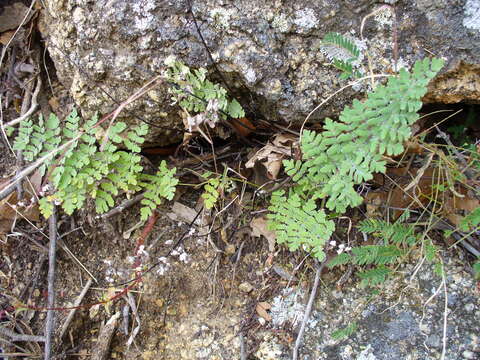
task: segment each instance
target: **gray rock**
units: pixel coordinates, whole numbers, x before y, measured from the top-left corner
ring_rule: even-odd
[[[387,7],[366,21],[363,33],[366,41],[361,40],[359,35],[362,18],[383,6],[369,0],[339,1],[300,0],[296,1],[265,0],[193,1],[193,10],[202,35],[233,96],[239,100],[250,114],[272,121],[301,122],[314,107],[344,84],[338,80],[339,72],[329,65],[334,49],[323,46],[321,40],[327,32],[334,31],[350,36],[360,47],[367,48],[374,61],[373,73],[383,73],[392,69],[392,34],[393,18]],[[107,113],[116,107],[117,103],[125,100],[162,69],[164,58],[173,54],[192,67],[207,66],[211,79],[220,80],[219,76],[212,64],[189,12],[189,1],[123,0],[44,0],[46,8],[42,15],[41,28],[59,78],[69,90],[77,105],[87,117],[94,112]],[[478,103],[480,99],[480,84],[478,79],[480,52],[480,24],[477,0],[394,0],[397,11],[399,65],[410,67],[416,60],[433,54],[447,58],[447,67],[433,82],[424,101],[453,103],[461,101]],[[133,123],[140,117],[161,127],[150,133],[150,140],[158,143],[175,141],[182,136],[178,108],[171,106],[166,84],[162,84],[128,107],[129,112],[121,115]],[[312,116],[312,121],[335,115],[355,97],[361,97],[363,89],[349,89],[336,96]]]

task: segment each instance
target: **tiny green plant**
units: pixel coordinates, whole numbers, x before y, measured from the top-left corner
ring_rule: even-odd
[[[151,213],[154,208],[160,204],[162,198],[172,199],[177,181],[174,177],[175,169],[168,170],[163,162],[156,176],[142,174],[143,169],[141,165],[140,148],[148,131],[148,126],[144,124],[128,129],[125,123],[117,122],[108,128],[103,138],[100,127],[96,126],[98,120],[96,116],[82,125],[77,111],[73,110],[65,120],[61,132],[59,120],[53,113],[45,123],[41,117],[36,125],[30,120],[25,120],[20,125],[19,132],[14,144],[15,149],[24,151],[26,160],[33,161],[57,147],[67,143],[71,143],[67,150],[52,157],[50,161],[43,164],[41,170],[42,175],[48,170],[49,189],[44,187],[44,196],[39,201],[41,213],[47,218],[51,215],[54,205],[60,205],[69,216],[76,210],[82,208],[88,198],[95,200],[96,213],[104,213],[115,205],[114,197],[123,191],[129,194],[146,189],[142,212],[142,218]],[[101,145],[97,141],[97,137],[102,139]]]
[[[324,36],[323,43],[326,45],[338,47],[341,51],[342,49],[347,55],[346,59],[342,59],[338,57],[334,57],[332,62],[333,66],[340,70],[342,72],[340,78],[344,80],[351,78],[360,78],[363,74],[358,70],[354,69],[354,62],[358,61],[361,53],[359,49],[352,40],[348,39],[340,34],[333,32],[329,32]]]
[[[331,337],[335,340],[339,340],[344,339],[349,337],[357,331],[358,326],[356,322],[353,322],[346,327],[341,329],[336,330],[332,332]]]
[[[226,89],[219,85],[212,82],[207,79],[207,70],[203,68],[192,70],[180,61],[171,56],[166,58],[165,62],[167,69],[165,73],[166,78],[172,85],[169,90],[174,101],[187,111],[199,114],[195,119],[192,117],[189,125],[195,126],[206,121],[212,128],[221,119],[225,120],[229,116],[233,118],[240,118],[245,116],[244,111],[236,99],[229,100]]]

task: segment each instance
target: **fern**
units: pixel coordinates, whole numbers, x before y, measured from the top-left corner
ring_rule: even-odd
[[[207,180],[204,186],[204,191],[202,195],[201,196],[204,201],[205,208],[208,209],[212,209],[217,201],[220,195],[218,189],[221,183],[220,178],[216,177],[214,177]]]
[[[338,47],[343,50],[347,52],[350,57],[343,59],[336,56],[333,57],[333,65],[338,69],[342,71],[340,78],[345,80],[351,77],[358,78],[362,76],[361,72],[357,70],[354,70],[353,62],[359,60],[360,55],[360,51],[356,45],[352,41],[340,34],[335,32],[331,32],[326,34],[322,42],[327,45],[332,45]]]
[[[360,55],[360,51],[356,45],[350,40],[338,33],[332,32],[328,32],[325,36],[323,40],[324,43],[334,45],[346,50],[351,54],[353,58],[357,59]]]
[[[391,274],[391,270],[382,265],[373,269],[362,272],[358,274],[362,280],[360,284],[362,288],[363,287],[370,286],[374,286],[382,283],[386,281],[387,276]]]
[[[334,229],[334,225],[333,221],[327,219],[323,210],[317,210],[315,202],[311,199],[306,199],[302,198],[296,193],[291,193],[287,198],[283,189],[272,193],[271,204],[269,208],[271,212],[268,216],[270,221],[270,228],[276,232],[278,244],[286,243],[291,252],[301,248],[309,252],[314,256],[321,261],[325,258],[325,254],[323,250],[325,243],[330,237]]]
[[[356,322],[353,322],[353,323],[342,329],[334,330],[336,331],[332,332],[331,336],[334,340],[338,340],[342,339],[347,338],[356,332],[358,326]]]
[[[97,144],[97,137],[101,139],[100,128],[95,126],[99,120],[96,116],[82,125],[77,112],[74,110],[65,120],[61,137],[58,117],[52,114],[46,123],[40,116],[37,126],[28,120],[21,123],[14,147],[19,150],[23,150],[28,160],[33,161],[61,145],[72,142],[71,146],[63,153],[56,156],[50,165],[49,178],[53,188],[48,195],[41,199],[38,206],[45,217],[51,216],[54,203],[61,206],[68,215],[83,206],[86,200],[90,198],[94,200],[97,213],[104,213],[115,205],[115,197],[122,191],[129,193],[147,189],[144,201],[148,202],[142,212],[142,219],[160,203],[162,198],[172,199],[177,180],[173,178],[176,169],[169,171],[163,161],[157,176],[142,175],[141,158],[138,153],[148,131],[148,126],[143,124],[128,130],[126,123],[118,122],[110,127],[102,138],[101,144]],[[118,149],[122,145],[127,151]],[[49,164],[45,163],[43,167],[47,168]]]
[[[386,172],[384,155],[399,155],[403,150],[403,142],[410,137],[410,127],[419,117],[417,113],[422,104],[420,99],[426,92],[428,83],[442,66],[444,61],[436,59],[416,62],[412,74],[402,69],[398,77],[390,77],[387,86],[380,86],[370,94],[365,102],[355,100],[350,108],[346,108],[341,112],[339,122],[326,118],[323,133],[304,131],[301,144],[304,161],[284,161],[286,171],[302,187],[311,190],[313,198],[328,198],[326,205],[328,209],[344,214],[348,207],[361,205],[362,199],[356,192],[353,186],[372,179],[374,172]]]
[[[143,182],[142,183],[146,190],[144,197],[140,204],[144,205],[141,209],[141,219],[146,220],[153,212],[156,207],[161,204],[163,198],[168,200],[172,199],[175,193],[175,188],[178,183],[178,179],[174,178],[176,170],[175,168],[168,170],[165,160],[160,163],[158,173],[154,176],[146,174],[142,175]]]
[[[417,237],[414,233],[415,227],[409,224],[403,224],[398,221],[394,224],[391,224],[386,221],[382,220],[372,219],[367,219],[360,222],[359,226],[359,230],[368,234],[373,234],[379,237],[383,238],[385,243],[402,244],[414,245],[417,241]]]
[[[192,70],[181,62],[172,57],[169,57],[164,61],[168,68],[165,73],[166,79],[175,86],[168,90],[173,94],[173,99],[183,108],[191,112],[200,113],[206,113],[213,125],[219,118],[226,119],[226,113],[233,118],[240,118],[245,116],[244,111],[239,103],[235,99],[229,100],[227,96],[227,91],[221,86],[206,79],[207,70],[203,68]]]
[[[15,140],[13,149],[23,151],[23,156],[25,160],[30,162],[45,155],[49,152],[57,147],[60,141],[59,133],[60,135],[59,119],[53,114],[51,114],[46,122],[44,120],[42,115],[39,116],[37,125],[30,120],[25,120],[21,122],[18,135]],[[52,160],[50,159],[39,167],[39,173],[43,176],[47,167]]]
[[[383,155],[396,156],[404,151],[403,142],[410,137],[410,126],[420,117],[417,113],[422,104],[420,100],[427,90],[428,83],[443,66],[443,60],[435,59],[416,62],[411,74],[402,68],[398,76],[389,78],[387,85],[377,87],[375,91],[368,94],[367,99],[363,102],[354,99],[353,105],[344,109],[341,113],[338,121],[326,119],[323,132],[304,131],[301,140],[302,160],[287,160],[283,162],[286,172],[297,184],[287,197],[283,192],[272,195],[270,220],[272,229],[277,230],[278,241],[287,243],[290,249],[295,250],[303,243],[315,247],[314,254],[320,258],[325,258],[323,252],[319,247],[333,231],[333,222],[325,220],[323,209],[318,210],[315,203],[316,199],[326,199],[326,207],[342,215],[348,208],[360,205],[364,199],[355,191],[355,186],[372,179],[375,172],[386,173],[386,164]],[[396,257],[401,256],[401,250],[393,246],[386,245],[382,247],[360,249],[352,258],[344,255],[333,263],[339,264],[351,262],[359,264],[384,264],[393,262]],[[364,224],[366,230],[383,232],[386,242],[413,244],[416,240],[413,229],[400,223],[393,228],[385,223],[375,221]],[[350,44],[332,35],[330,42],[346,47],[354,56],[359,54]],[[309,231],[304,231],[297,223],[303,216],[310,221]],[[316,233],[322,234],[321,242],[317,243]],[[313,225],[316,219],[315,214],[319,214],[317,225]]]

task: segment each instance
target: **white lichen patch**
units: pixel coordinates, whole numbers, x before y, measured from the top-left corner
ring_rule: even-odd
[[[463,26],[467,28],[476,30],[480,30],[480,1],[478,0],[467,0],[464,7],[464,14],[465,16],[463,20]]]
[[[302,9],[295,12],[295,19],[293,20],[294,24],[298,26],[299,30],[302,32],[307,32],[313,28],[318,24],[318,19],[313,9],[309,8],[305,8],[307,9]]]
[[[304,295],[301,291],[295,291],[295,289],[289,288],[284,288],[281,294],[273,299],[271,310],[272,324],[275,327],[280,327],[287,323],[294,327],[298,325],[303,319],[305,309],[305,305],[301,302]]]
[[[379,11],[375,14],[374,19],[377,24],[380,28],[391,28],[393,24],[393,16],[392,11],[389,7],[385,6],[383,6],[383,7],[379,9]]]
[[[275,17],[272,22],[272,27],[276,30],[282,33],[285,33],[289,32],[291,28],[291,24],[285,14],[279,14],[281,15]]]
[[[228,28],[231,19],[234,15],[236,10],[232,9],[226,9],[221,7],[219,8],[215,8],[210,11],[210,16],[213,20],[216,25],[224,28]]]
[[[253,84],[257,81],[257,77],[255,72],[253,68],[249,67],[247,70],[244,74],[245,79],[249,84]]]
[[[137,0],[131,4],[133,11],[136,15],[134,19],[134,27],[141,32],[148,30],[153,28],[155,24],[155,16],[152,12],[156,6],[155,1],[151,0]]]

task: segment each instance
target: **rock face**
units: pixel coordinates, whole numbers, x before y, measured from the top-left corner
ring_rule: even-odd
[[[225,78],[231,94],[240,101],[249,114],[269,120],[300,122],[319,103],[347,82],[338,79],[339,71],[329,65],[336,49],[323,45],[321,40],[327,32],[334,31],[350,37],[359,48],[369,53],[373,73],[391,73],[394,68],[394,47],[398,48],[398,66],[410,67],[417,59],[432,55],[444,57],[448,64],[434,83],[424,100],[431,102],[480,102],[480,17],[479,0],[419,0],[387,1],[394,6],[374,4],[371,0],[340,1],[318,0],[217,0],[191,1],[195,22],[190,11],[190,1],[180,0],[45,0],[41,26],[59,78],[69,90],[75,101],[85,114],[111,111],[116,105],[112,98],[119,102],[126,99],[156,74],[162,71],[164,58],[173,54],[191,67],[206,67],[212,80],[220,82]],[[151,140],[158,143],[172,141],[181,136],[181,123],[177,107],[171,105],[166,85],[153,90],[127,108],[131,113],[122,115],[135,122],[136,115],[163,128],[153,131]],[[361,96],[362,87],[343,91],[313,115],[313,120],[335,115],[355,96]],[[214,67],[197,29],[196,24],[222,76]],[[362,64],[368,74],[368,57],[364,56]],[[363,41],[360,35],[363,18]]]

